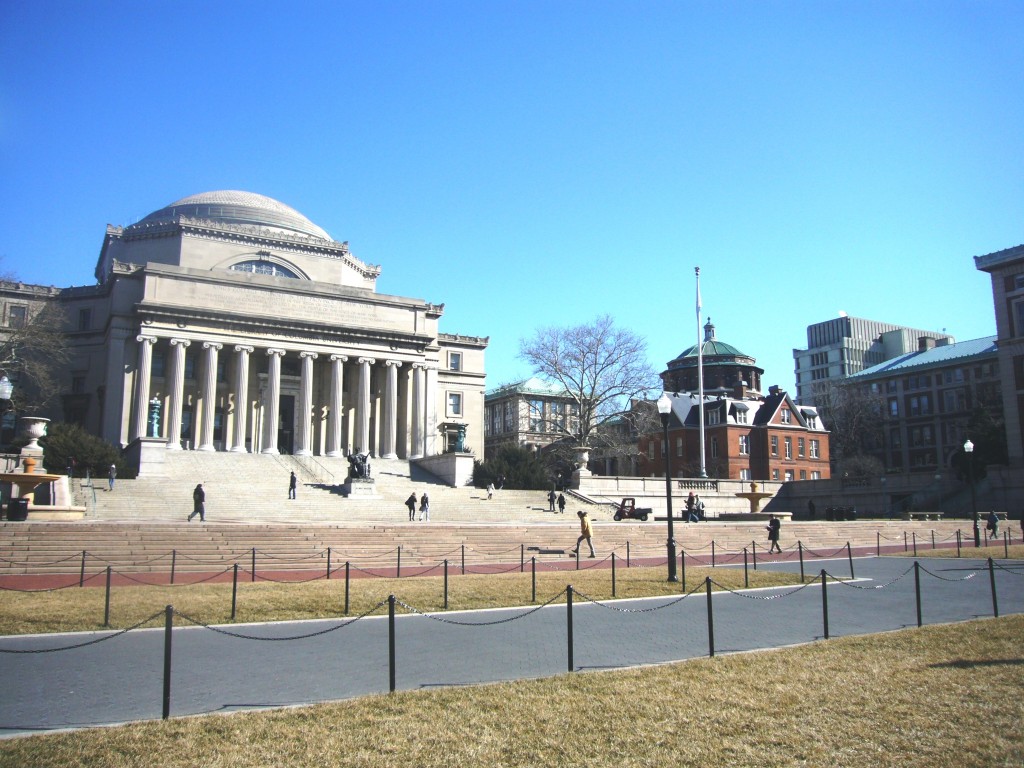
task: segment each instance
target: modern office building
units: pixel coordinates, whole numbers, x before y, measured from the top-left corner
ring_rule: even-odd
[[[830,382],[835,382],[890,359],[919,349],[929,343],[952,343],[956,340],[943,332],[925,331],[897,325],[843,315],[834,319],[807,326],[807,349],[793,349],[795,365],[796,399],[802,405],[815,405],[815,388]]]

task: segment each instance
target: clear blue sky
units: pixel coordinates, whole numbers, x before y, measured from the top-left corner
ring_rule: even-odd
[[[378,291],[446,303],[442,331],[489,336],[488,387],[530,375],[517,357],[518,341],[540,326],[582,323],[605,311],[648,340],[651,360],[659,369],[696,339],[693,266],[701,265],[703,304],[723,340],[756,357],[772,382],[794,391],[792,348],[806,346],[806,325],[846,313],[973,338],[995,333],[989,277],[975,270],[971,257],[1024,243],[1024,2],[838,2],[501,2],[69,2],[0,0],[0,267],[26,281],[63,286],[89,284],[107,223],[128,224],[181,197],[204,191],[238,188],[267,195],[295,207],[382,271]]]

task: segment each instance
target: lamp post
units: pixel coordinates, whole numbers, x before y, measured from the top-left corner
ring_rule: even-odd
[[[0,445],[4,442],[3,428],[2,423],[3,418],[10,406],[10,401],[13,395],[13,384],[5,372],[0,372],[0,399],[3,403],[0,407]]]
[[[981,542],[979,522],[974,484],[973,457],[974,444],[968,437],[963,446],[967,459],[969,475],[969,481],[971,496],[971,504],[973,523],[973,530],[975,545],[976,548],[980,548]]]
[[[672,408],[671,400],[667,393],[663,393],[656,403],[663,428],[663,443],[666,491],[667,513],[667,548],[668,582],[677,582],[676,565],[676,554],[674,536],[674,526],[672,504],[668,427]]]

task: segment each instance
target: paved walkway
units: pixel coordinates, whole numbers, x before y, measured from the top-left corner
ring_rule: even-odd
[[[215,629],[192,626],[180,615],[172,632],[171,716],[278,707],[349,698],[389,691],[389,628],[386,606],[377,615],[361,619],[222,626]],[[0,737],[59,729],[97,726],[161,717],[165,640],[164,630],[138,630],[126,633],[84,633],[0,638]],[[564,605],[395,617],[395,688],[422,689],[557,675],[569,670],[568,611]],[[676,661],[709,655],[708,606],[703,588],[688,597],[591,603],[577,593],[572,614],[572,669],[581,671]],[[823,639],[822,586],[815,585],[713,595],[715,654],[779,647]],[[828,583],[829,636],[854,635],[917,626],[912,558],[867,558],[855,560],[856,584]],[[922,561],[921,584],[923,622],[928,624],[953,622],[993,615],[990,579],[985,560],[932,560]],[[1002,560],[994,570],[1000,615],[1024,612],[1024,562]],[[839,576],[849,576],[849,562],[841,559],[814,563]],[[762,564],[758,567],[798,571],[798,563]],[[75,645],[80,648],[44,653],[38,651]]]

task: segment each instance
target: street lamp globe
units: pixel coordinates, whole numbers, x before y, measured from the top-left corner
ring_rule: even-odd
[[[13,385],[9,378],[4,374],[0,379],[0,400],[10,400],[13,393]]]

